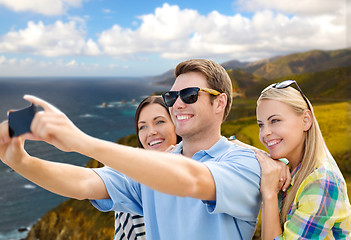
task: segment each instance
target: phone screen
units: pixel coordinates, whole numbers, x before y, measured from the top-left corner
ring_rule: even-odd
[[[8,115],[9,125],[9,133],[10,137],[14,137],[22,135],[22,134],[31,132],[30,129],[31,124],[35,114],[37,110],[36,106],[33,103],[32,105],[26,108],[19,110],[10,112]]]

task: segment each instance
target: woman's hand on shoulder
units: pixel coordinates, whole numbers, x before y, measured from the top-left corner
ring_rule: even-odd
[[[261,168],[261,192],[263,198],[267,197],[271,197],[272,195],[276,195],[281,189],[284,191],[287,189],[291,182],[291,178],[290,171],[287,165],[278,160],[273,159],[265,152],[261,150],[255,150],[256,156],[260,164]]]

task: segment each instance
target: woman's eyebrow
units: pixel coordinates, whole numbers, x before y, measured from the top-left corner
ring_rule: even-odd
[[[279,116],[279,114],[274,114],[270,116],[266,119],[269,120],[274,117],[277,116]],[[261,120],[257,119],[257,122],[259,123],[263,122]]]
[[[278,114],[274,114],[270,116],[266,119],[269,120],[274,117],[276,116],[280,116]]]
[[[165,116],[159,115],[160,116],[156,116],[153,120],[155,120],[159,118],[165,118]]]

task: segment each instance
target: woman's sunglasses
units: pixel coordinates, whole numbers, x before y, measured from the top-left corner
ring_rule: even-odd
[[[189,104],[195,103],[197,100],[199,91],[207,92],[208,93],[216,96],[220,94],[222,94],[221,93],[215,90],[207,88],[191,87],[187,88],[186,88],[179,91],[168,91],[162,94],[162,96],[167,107],[172,107],[176,101],[178,97],[179,96],[184,103]]]
[[[279,83],[275,83],[270,85],[263,90],[262,90],[261,94],[268,90],[272,88],[281,89],[286,88],[294,84],[296,85],[298,90],[302,96],[307,105],[309,110],[311,110],[311,108],[306,97],[299,86],[295,80],[286,80],[284,81]]]

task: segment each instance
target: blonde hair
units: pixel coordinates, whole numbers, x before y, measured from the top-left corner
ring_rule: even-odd
[[[287,218],[288,212],[295,198],[297,192],[301,184],[306,178],[317,166],[318,162],[325,157],[328,151],[317,121],[315,117],[311,103],[306,99],[311,109],[310,110],[312,114],[312,124],[309,130],[308,129],[305,133],[303,155],[301,160],[301,164],[300,168],[296,173],[294,183],[292,187],[286,197],[281,210],[280,215],[280,219],[282,227]],[[305,110],[309,109],[307,105],[300,92],[295,89],[291,87],[279,89],[273,88],[269,89],[261,94],[261,95],[257,101],[257,105],[261,101],[266,99],[279,101],[287,104],[291,106],[297,114],[303,114]]]

